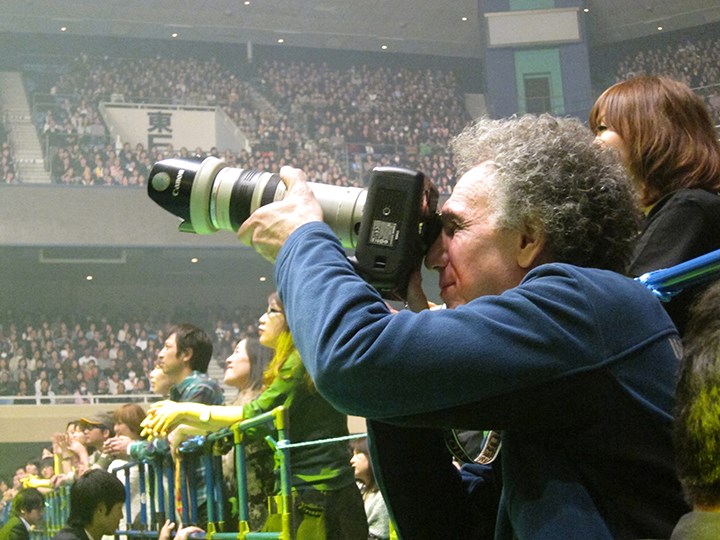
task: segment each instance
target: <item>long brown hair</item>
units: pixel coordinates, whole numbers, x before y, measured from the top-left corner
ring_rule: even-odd
[[[685,84],[666,77],[642,76],[619,82],[607,89],[596,101],[590,113],[589,122],[591,128],[595,133],[601,121],[623,139],[628,148],[629,172],[641,185],[640,202],[647,207],[667,194],[681,188],[699,188],[715,191],[720,190],[720,144],[708,110],[700,97]]]

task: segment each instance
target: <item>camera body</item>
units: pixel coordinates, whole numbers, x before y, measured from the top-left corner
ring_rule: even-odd
[[[344,247],[356,250],[350,259],[359,274],[387,299],[400,300],[405,299],[410,272],[419,267],[425,253],[439,231],[437,211],[438,190],[421,172],[393,167],[377,167],[372,171],[368,189],[308,183],[323,209],[324,220],[336,234]],[[278,175],[251,169],[231,168],[216,157],[202,159],[168,159],[157,162],[150,171],[147,195],[161,207],[182,219],[180,231],[208,234],[221,230],[237,231],[241,224],[259,207],[285,197],[285,187]]]

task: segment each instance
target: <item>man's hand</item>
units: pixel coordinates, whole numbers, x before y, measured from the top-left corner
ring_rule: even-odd
[[[175,535],[175,540],[187,540],[190,535],[194,533],[204,533],[203,529],[196,526],[190,526],[179,529]],[[158,540],[171,540],[172,531],[176,526],[174,522],[167,520],[159,533]]]
[[[188,439],[194,436],[206,434],[205,430],[184,424],[180,424],[169,434],[167,439],[170,444],[173,456],[177,454],[180,446]]]
[[[53,452],[60,455],[64,454],[67,447],[67,437],[66,433],[56,433],[51,436],[51,439],[53,448]]]
[[[53,488],[56,489],[62,486],[71,484],[74,480],[74,475],[70,474],[61,474],[57,475],[54,475],[50,480]],[[80,472],[76,474],[80,477]]]
[[[106,440],[103,446],[103,452],[123,459],[127,459],[128,455],[127,451],[129,446],[133,441],[130,437],[121,435],[119,435]]]
[[[244,243],[251,246],[262,256],[270,262],[274,262],[280,249],[292,232],[306,223],[323,220],[322,208],[307,184],[306,174],[302,170],[285,166],[280,169],[280,176],[287,189],[284,199],[258,208],[242,225],[238,231],[238,238]]]

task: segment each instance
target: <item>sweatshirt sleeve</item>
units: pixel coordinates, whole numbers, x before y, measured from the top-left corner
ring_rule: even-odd
[[[543,387],[543,392],[552,392],[552,381],[601,369],[641,343],[656,337],[644,321],[632,319],[634,311],[625,309],[627,320],[613,323],[614,339],[606,339],[602,322],[607,316],[588,300],[593,295],[572,271],[563,271],[563,265],[554,265],[501,295],[483,297],[452,310],[391,313],[378,293],[356,274],[331,230],[323,223],[310,223],[296,230],[283,247],[276,262],[276,280],[288,317],[289,325],[304,362],[320,393],[342,412],[374,419],[387,419],[417,415],[472,404],[492,403],[492,410],[510,410],[522,394]],[[620,309],[636,296],[651,293],[619,275],[608,283],[595,284],[597,296],[608,296],[600,291],[611,284],[619,286],[617,305],[602,307],[607,310]],[[647,314],[638,309],[638,319]]]

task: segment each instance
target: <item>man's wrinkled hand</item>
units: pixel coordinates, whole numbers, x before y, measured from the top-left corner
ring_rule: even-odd
[[[306,175],[302,170],[285,166],[280,169],[280,176],[287,189],[284,199],[258,208],[241,226],[238,231],[238,238],[244,243],[251,246],[262,256],[270,262],[274,262],[280,249],[292,232],[306,223],[323,220],[322,208],[307,183]]]

